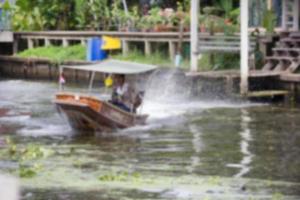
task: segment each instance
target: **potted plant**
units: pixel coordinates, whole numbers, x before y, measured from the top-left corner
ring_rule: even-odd
[[[190,14],[188,13],[187,15],[186,13],[183,19],[184,32],[185,31],[190,31]]]
[[[156,7],[157,8],[152,8],[149,12],[148,21],[152,26],[152,30],[156,32],[157,32],[161,31],[164,20],[162,16],[162,10],[160,8]]]
[[[143,32],[147,32],[151,30],[152,26],[152,24],[150,20],[149,21],[149,17],[150,16],[146,15],[142,17],[138,20],[136,25],[137,29]]]

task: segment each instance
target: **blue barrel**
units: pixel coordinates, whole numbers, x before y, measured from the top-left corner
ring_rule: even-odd
[[[103,42],[101,38],[91,38],[88,40],[87,47],[87,61],[96,61],[103,60],[107,58],[107,52],[101,49]]]

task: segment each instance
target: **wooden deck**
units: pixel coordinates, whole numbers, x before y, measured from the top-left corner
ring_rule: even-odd
[[[259,91],[249,92],[247,95],[248,98],[255,98],[270,97],[281,96],[285,96],[289,95],[289,91],[285,90],[262,90],[264,91]]]
[[[300,83],[300,74],[281,74],[280,76],[280,80],[285,82],[289,82]]]
[[[189,72],[185,74],[189,77],[199,77],[216,78],[225,78],[229,77],[234,78],[239,78],[240,76],[240,71],[238,70],[222,70],[218,71],[200,72]],[[249,73],[249,77],[252,78],[260,78],[273,77],[277,77],[279,78],[282,73],[283,72],[269,71],[256,70],[254,71],[250,71]]]

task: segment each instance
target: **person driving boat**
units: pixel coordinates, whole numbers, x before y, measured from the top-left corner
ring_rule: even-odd
[[[125,75],[123,74],[116,74],[114,77],[113,85],[113,89],[111,99],[111,103],[125,111],[130,112],[136,112],[137,107],[141,104],[141,99],[140,95],[136,94],[136,93],[133,87],[126,82]]]

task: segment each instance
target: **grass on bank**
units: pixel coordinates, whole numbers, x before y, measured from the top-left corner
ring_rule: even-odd
[[[60,63],[65,61],[76,60],[85,60],[86,58],[86,47],[85,47],[81,45],[71,45],[73,46],[66,47],[52,46],[44,47],[40,47],[26,50],[17,54],[17,56],[23,57],[26,58],[44,58],[49,59],[53,62]]]
[[[168,55],[166,55],[157,51],[153,52],[150,56],[144,55],[141,51],[135,50],[133,50],[129,52],[128,51],[127,55],[119,54],[117,54],[110,56],[114,59],[136,62],[141,63],[157,65],[164,67],[174,67],[174,61],[171,60]],[[189,65],[189,60],[186,59],[185,58],[181,64],[182,69],[183,68],[187,68]]]
[[[44,47],[40,47],[26,50],[16,55],[26,58],[46,58],[50,60],[55,63],[61,63],[65,61],[86,61],[86,47],[81,45],[74,45],[67,47],[52,46]],[[152,52],[151,56],[147,56],[137,49],[133,49],[125,55],[119,52],[113,52],[110,54],[110,58],[127,61],[156,65],[164,67],[174,67],[174,61],[171,60],[167,54],[158,51]],[[218,54],[203,54],[200,59],[198,69],[201,71],[217,70],[230,69],[235,69],[239,68],[239,56],[235,54],[226,53]],[[183,59],[180,68],[185,69],[189,69],[190,64],[188,59]]]

